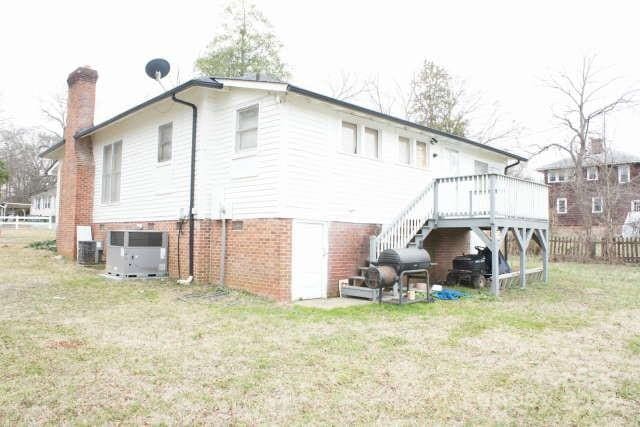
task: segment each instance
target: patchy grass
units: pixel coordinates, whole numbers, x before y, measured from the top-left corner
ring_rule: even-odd
[[[620,266],[555,264],[551,272],[551,285],[531,284],[526,290],[510,290],[498,299],[469,289],[470,299],[400,307],[374,304],[327,311],[277,304],[237,292],[221,292],[212,286],[196,285],[183,288],[170,281],[105,281],[93,271],[56,258],[49,252],[26,247],[30,242],[51,239],[41,231],[2,230],[0,241],[0,424],[403,424],[634,424],[640,421],[640,268]]]

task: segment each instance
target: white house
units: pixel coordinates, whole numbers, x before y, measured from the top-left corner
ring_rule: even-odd
[[[169,231],[169,267],[172,277],[192,275],[199,281],[220,282],[279,300],[335,296],[338,280],[355,274],[375,252],[392,244],[404,246],[414,241],[422,226],[432,221],[424,243],[438,263],[436,278],[447,272],[453,256],[469,251],[471,228],[516,227],[505,223],[500,225],[495,218],[533,219],[540,230],[547,230],[546,186],[503,177],[506,166],[527,160],[521,156],[376,112],[285,83],[236,79],[201,78],[190,81],[96,125],[92,125],[97,72],[81,67],[69,75],[68,124],[64,141],[42,155],[62,162],[59,170],[60,196],[58,242],[60,253],[75,255],[75,225],[91,225],[96,238],[103,239],[107,230],[139,228]],[[493,217],[492,221],[453,225],[453,219]],[[406,211],[417,203],[426,206],[418,215],[407,218]],[[436,228],[436,219],[451,221]],[[178,221],[186,220],[180,234]]]
[[[57,213],[57,206],[56,189],[52,187],[51,189],[41,192],[32,196],[31,201],[30,215],[33,216],[52,217],[52,218],[56,217]]]

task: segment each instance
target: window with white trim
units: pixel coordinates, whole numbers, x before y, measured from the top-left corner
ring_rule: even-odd
[[[120,184],[122,153],[122,140],[103,147],[101,199],[103,203],[110,203],[120,201]]]
[[[420,168],[426,169],[428,165],[428,150],[427,143],[420,141],[416,141],[416,166]]]
[[[346,122],[342,122],[342,139],[341,144],[342,148],[342,152],[349,154],[357,154],[358,148],[358,144],[357,125],[352,123]]]
[[[593,166],[594,167],[587,167],[586,172],[586,179],[590,181],[593,181],[598,180],[598,171],[597,167]]]
[[[628,183],[630,180],[630,169],[629,165],[619,165],[618,168],[618,182],[621,183]]]
[[[640,212],[640,200],[632,200],[631,203],[631,211],[634,212]]]
[[[257,104],[252,106],[241,109],[237,111],[236,128],[236,152],[239,152],[256,149],[257,147],[257,140],[258,124],[259,108]]]
[[[558,214],[566,214],[567,212],[567,199],[565,198],[557,198],[556,201],[556,210]]]
[[[477,174],[487,174],[489,170],[489,166],[487,162],[480,161],[478,160],[474,160],[474,173]]]
[[[411,162],[411,142],[409,138],[404,137],[400,136],[398,139],[398,162],[404,164],[409,165]]]
[[[549,170],[548,173],[548,183],[566,182],[566,174],[564,170]]]
[[[364,132],[363,155],[367,157],[377,159],[379,154],[379,131],[371,128],[365,127]]]
[[[158,131],[158,162],[163,162],[171,160],[172,156],[172,136],[173,126],[172,122],[159,126]]]
[[[603,202],[602,197],[593,197],[592,200],[592,213],[602,213],[603,211]]]

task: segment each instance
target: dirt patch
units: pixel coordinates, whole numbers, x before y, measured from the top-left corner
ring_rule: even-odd
[[[76,349],[80,347],[84,346],[84,342],[77,340],[57,340],[59,341],[54,341],[46,343],[46,347],[52,349]]]

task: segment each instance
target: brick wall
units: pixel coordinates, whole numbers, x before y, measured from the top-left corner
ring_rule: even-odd
[[[57,230],[57,244],[58,252],[69,257],[76,257],[76,225],[92,225],[94,163],[92,146],[90,137],[76,140],[74,136],[79,130],[93,126],[97,72],[88,68],[80,67],[70,74],[67,80],[68,85],[67,122],[64,132],[65,147],[64,158],[62,165],[59,203],[60,207]]]
[[[231,224],[235,221],[226,220],[226,241],[225,284],[230,287],[245,290],[254,294],[280,301],[290,301],[291,263],[291,219],[251,219],[235,222],[236,228]],[[162,221],[157,222],[106,223],[93,224],[93,235],[96,240],[105,240],[108,230],[137,230],[141,227],[145,230],[164,231],[168,233],[168,266],[170,278],[188,277],[189,222],[183,224],[179,239],[179,249],[180,257],[178,263],[178,221]],[[220,271],[221,240],[222,222],[218,220],[196,220],[195,224],[194,249],[194,280],[203,283],[219,283]],[[180,263],[180,274],[177,272]]]
[[[329,249],[328,258],[328,283],[327,288],[329,297],[338,295],[338,281],[359,274],[358,268],[366,265],[369,255],[369,240],[370,236],[375,235],[379,232],[379,226],[374,224],[360,224],[341,222],[330,222],[328,232]]]
[[[549,203],[550,223],[555,235],[574,235],[574,233],[582,234],[585,230],[581,227],[585,223],[572,183],[566,182],[564,183],[549,183]],[[613,209],[612,214],[613,222],[616,226],[616,231],[620,232],[627,215],[631,208],[631,201],[640,199],[640,164],[631,164],[630,169],[630,176],[631,182],[624,184],[618,184],[617,170],[615,166],[609,173],[610,182],[613,196],[608,200],[604,197],[605,203],[604,210]],[[587,196],[586,204],[590,211],[591,197],[601,196],[605,194],[604,188],[604,180],[606,175],[600,168],[598,181],[585,181]],[[606,217],[605,213],[590,214],[594,234],[601,234],[604,228]],[[557,198],[567,198],[567,214],[557,214],[556,203]],[[544,172],[545,182],[548,181],[548,172]]]
[[[470,239],[470,231],[466,229],[435,229],[429,235],[424,243],[424,247],[429,253],[431,257],[431,261],[438,264],[429,271],[432,283],[446,280],[446,273],[452,268],[452,262],[453,258],[469,251]]]

